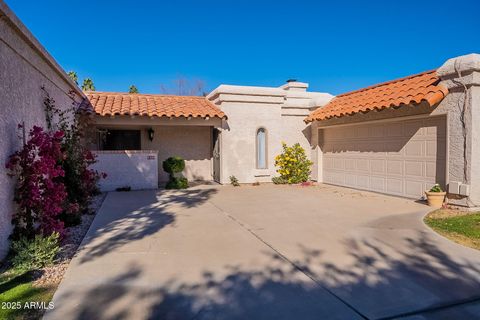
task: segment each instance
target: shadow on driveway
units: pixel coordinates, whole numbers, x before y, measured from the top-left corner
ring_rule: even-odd
[[[97,257],[101,256],[135,240],[139,240],[155,233],[168,225],[175,224],[175,212],[183,208],[187,209],[201,205],[218,191],[213,188],[205,189],[135,191],[129,192],[110,192],[101,207],[102,214],[97,216],[92,224],[79,249],[82,253],[80,263],[88,262]]]
[[[408,239],[410,250],[398,252],[400,259],[393,259],[378,246],[369,241],[349,243],[349,255],[354,261],[346,268],[339,269],[334,264],[322,262],[322,252],[303,247],[304,258],[297,261],[290,261],[275,253],[265,252],[270,261],[265,268],[255,271],[249,271],[240,265],[226,266],[222,276],[212,271],[204,271],[202,281],[192,284],[173,279],[154,288],[133,288],[128,284],[143,273],[142,269],[134,265],[127,271],[92,289],[83,295],[86,299],[79,303],[80,308],[76,314],[76,319],[132,319],[136,317],[131,305],[149,300],[146,318],[153,319],[345,319],[345,309],[351,311],[350,319],[391,319],[416,314],[418,319],[438,319],[438,312],[453,304],[470,302],[480,298],[478,275],[480,271],[478,265],[463,264],[453,261],[431,242],[426,234],[419,233],[417,239]],[[479,305],[471,310],[461,307],[449,314],[456,319],[478,319]],[[411,305],[412,294],[417,294],[418,308],[405,313],[395,311],[395,305],[402,305],[402,300]],[[342,302],[344,309],[340,310],[325,299],[325,289]],[[295,280],[299,272],[308,274],[315,284],[311,285]],[[326,272],[320,277],[313,269],[320,267]],[[450,302],[447,306],[437,302],[448,296]],[[410,287],[413,279],[415,288]]]

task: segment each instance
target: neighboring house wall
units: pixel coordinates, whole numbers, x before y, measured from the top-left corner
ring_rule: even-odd
[[[221,85],[209,94],[208,98],[227,114],[228,118],[222,127],[221,140],[221,183],[229,183],[229,177],[233,175],[242,183],[265,182],[271,182],[271,178],[276,176],[275,157],[282,152],[282,140],[290,145],[298,142],[304,147],[308,156],[310,156],[310,129],[304,125],[303,120],[309,112],[314,99],[317,105],[324,105],[332,98],[330,94],[306,92],[308,84],[297,82],[291,82],[279,88],[235,86]],[[263,169],[257,168],[257,158],[256,133],[259,128],[265,128],[267,133],[267,168]]]
[[[71,107],[73,101],[69,96],[69,92],[73,90],[79,102],[83,95],[54,60],[3,2],[0,3],[0,107],[1,112],[0,119],[0,165],[3,169],[9,155],[21,148],[22,142],[18,135],[18,124],[24,123],[27,133],[34,125],[46,127],[43,102],[46,94],[41,90],[42,85],[56,102],[57,107]],[[4,168],[0,175],[0,201],[2,205],[0,209],[0,258],[4,257],[8,249],[8,237],[11,232],[11,215],[14,211],[13,198],[15,180],[7,176]]]
[[[448,178],[449,184],[448,190],[449,203],[471,207],[480,206],[480,54],[471,54],[450,59],[441,67],[437,71],[442,80],[442,84],[449,88],[449,93],[434,112],[448,113],[449,159],[449,174]]]
[[[108,177],[100,180],[100,189],[103,191],[112,191],[122,187],[129,187],[133,190],[154,189],[158,188],[158,168],[157,161],[158,151],[154,150],[142,150],[138,151],[94,151],[97,161],[91,168],[101,173],[106,173]]]

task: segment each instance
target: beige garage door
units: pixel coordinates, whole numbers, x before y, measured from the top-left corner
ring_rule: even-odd
[[[446,144],[446,122],[445,117],[431,117],[431,118],[335,127],[320,129],[320,146],[323,152],[323,181],[327,183],[413,198],[421,198],[424,194],[424,190],[428,189],[437,182],[444,186],[445,182]]]

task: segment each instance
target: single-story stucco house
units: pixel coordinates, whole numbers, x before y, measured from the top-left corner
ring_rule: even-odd
[[[449,204],[467,207],[480,207],[480,54],[472,54],[450,59],[436,69],[335,96],[327,93],[307,91],[309,84],[292,80],[278,87],[265,87],[221,85],[204,97],[104,92],[82,92],[8,7],[0,0],[0,106],[2,111],[0,119],[0,162],[6,163],[8,156],[20,148],[22,143],[17,134],[17,125],[22,122],[27,130],[35,125],[45,126],[43,86],[60,107],[70,107],[73,102],[92,120],[89,146],[98,156],[97,169],[108,174],[101,186],[105,191],[128,185],[134,189],[156,188],[166,182],[167,176],[162,169],[162,161],[171,156],[180,156],[186,160],[185,176],[190,180],[228,184],[232,175],[242,183],[269,182],[276,174],[274,159],[281,151],[281,141],[289,144],[300,143],[313,163],[311,179],[320,182],[417,199],[423,197],[424,191],[437,182],[447,190]],[[13,207],[14,182],[3,170],[0,176],[0,201],[4,204],[0,209],[0,259],[7,253]]]
[[[186,161],[185,176],[190,180],[215,181],[221,184],[229,184],[229,177],[233,175],[242,183],[269,182],[276,174],[274,159],[281,151],[281,142],[302,144],[313,163],[312,180],[337,185],[373,191],[416,199],[423,198],[425,190],[438,183],[448,191],[448,201],[452,204],[470,207],[480,206],[480,86],[480,55],[472,54],[448,60],[438,69],[413,75],[368,87],[334,97],[327,93],[307,92],[308,84],[291,80],[278,88],[220,85],[205,97],[172,96],[100,92],[88,92],[83,108],[92,110],[98,136],[91,148],[98,150],[99,161],[98,168],[110,174],[103,187],[111,190],[124,184],[137,188],[153,188],[168,178],[161,168],[162,161],[173,155],[182,156]]]

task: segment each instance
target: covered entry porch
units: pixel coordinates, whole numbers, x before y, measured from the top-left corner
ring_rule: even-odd
[[[95,151],[97,158],[95,169],[107,173],[107,177],[101,184],[101,188],[106,191],[128,186],[132,189],[149,189],[164,185],[169,177],[162,167],[162,162],[173,155],[185,159],[185,169],[182,174],[190,181],[220,181],[220,174],[217,163],[219,159],[218,129],[226,117],[221,111],[202,97],[190,97],[130,94],[109,94],[92,92],[90,100],[95,111],[91,139],[91,149]],[[114,108],[117,100],[119,108]]]

